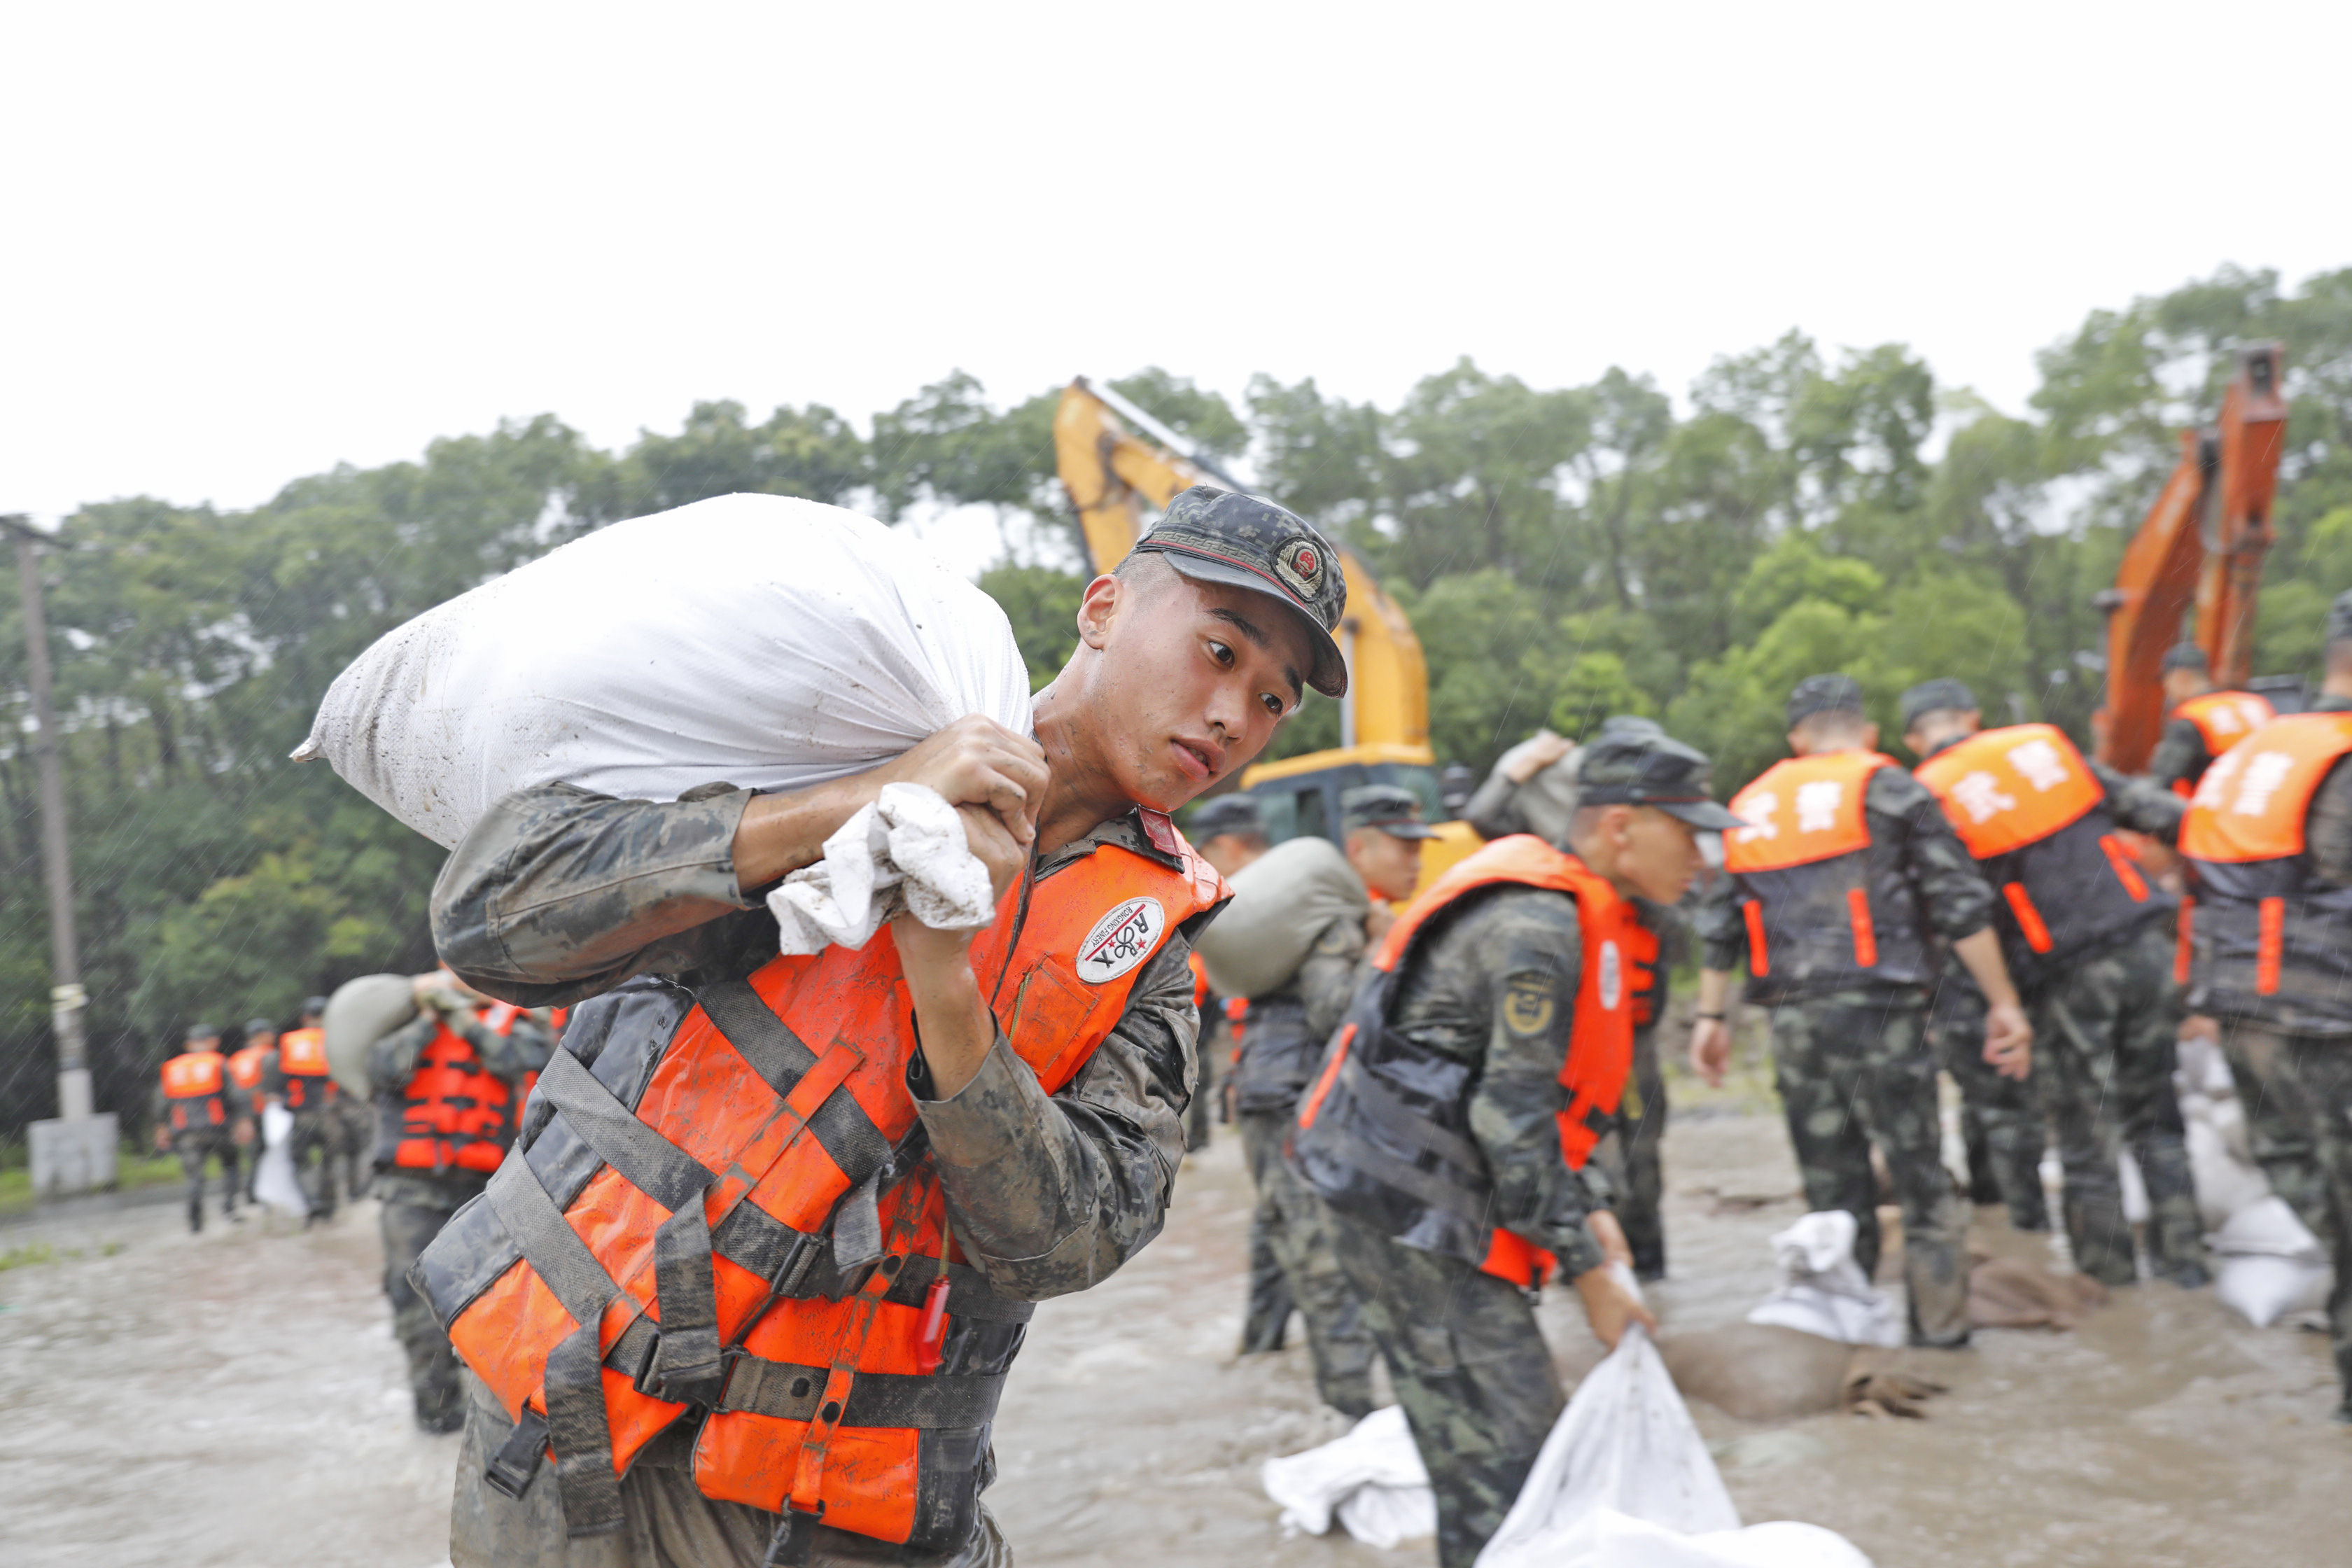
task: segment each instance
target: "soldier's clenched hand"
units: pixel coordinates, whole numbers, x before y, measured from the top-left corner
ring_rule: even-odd
[[[2014,1003],[1990,1005],[1987,1012],[1984,1059],[2004,1077],[2021,1081],[2031,1073],[2032,1029],[2021,1006]]]
[[[1631,1284],[1632,1275],[1622,1265],[1603,1264],[1574,1278],[1573,1284],[1582,1300],[1591,1330],[1606,1347],[1614,1350],[1629,1325],[1637,1321],[1654,1335],[1657,1326],[1654,1315],[1643,1302]]]
[[[1033,738],[1017,734],[982,715],[973,714],[952,722],[875,774],[878,782],[902,782],[926,784],[954,806],[986,806],[994,812],[1014,841],[1025,848],[1035,837],[1035,819],[1049,777],[1044,751]]]

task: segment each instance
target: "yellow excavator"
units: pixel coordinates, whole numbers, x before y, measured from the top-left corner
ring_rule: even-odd
[[[1413,792],[1439,836],[1425,845],[1421,877],[1423,889],[1483,841],[1468,824],[1444,818],[1436,760],[1428,743],[1428,683],[1425,661],[1410,621],[1354,552],[1340,550],[1348,595],[1338,638],[1349,669],[1349,691],[1341,701],[1341,745],[1245,769],[1238,787],[1261,802],[1269,835],[1276,842],[1307,834],[1338,838],[1341,792],[1365,784],[1395,784]],[[1079,377],[1064,389],[1054,425],[1059,476],[1080,521],[1093,567],[1108,573],[1126,556],[1141,533],[1144,503],[1161,510],[1181,490],[1202,484],[1244,493],[1248,488],[1114,390]]]

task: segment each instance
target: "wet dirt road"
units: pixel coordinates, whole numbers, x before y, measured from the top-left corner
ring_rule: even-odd
[[[11,1564],[422,1568],[442,1562],[454,1440],[416,1435],[378,1287],[372,1208],[363,1205],[329,1230],[185,1234],[175,1205],[0,1230],[0,1250],[48,1246],[56,1257],[0,1272],[0,1560]],[[2352,1434],[2331,1424],[2332,1376],[2319,1335],[2249,1328],[2200,1293],[2143,1284],[2073,1331],[1989,1331],[1968,1353],[1910,1352],[1909,1363],[1953,1385],[1921,1423],[1824,1415],[1768,1428],[1695,1407],[1745,1519],[1804,1519],[1843,1531],[1885,1568],[2199,1567],[2241,1562],[2285,1568],[2352,1560]],[[1362,1565],[1428,1563],[1427,1542],[1384,1552],[1336,1538],[1282,1540],[1256,1477],[1262,1459],[1336,1436],[1339,1424],[1317,1410],[1301,1350],[1235,1363],[1247,1187],[1233,1139],[1189,1164],[1167,1235],[1097,1290],[1043,1307],[998,1421],[1001,1479],[989,1497],[1024,1564]],[[1774,1282],[1764,1237],[1801,1212],[1783,1132],[1769,1117],[1683,1118],[1668,1140],[1670,1280],[1654,1289],[1666,1335],[1737,1321]],[[1599,1356],[1570,1300],[1555,1299],[1544,1311],[1564,1373],[1578,1375]],[[2011,1237],[1991,1210],[1979,1212],[1979,1246],[2042,1257],[2041,1238]]]

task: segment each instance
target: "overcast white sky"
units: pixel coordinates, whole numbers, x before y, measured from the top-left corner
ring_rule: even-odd
[[[1552,386],[1624,364],[1679,394],[1709,360],[1800,327],[1832,346],[1906,341],[1940,374],[2014,410],[2033,384],[2032,355],[2085,315],[2236,262],[2301,277],[2352,263],[2345,104],[2352,5],[2126,5],[1231,6],[366,4],[120,5],[12,5],[0,24],[0,509],[52,516],[119,494],[247,506],[300,473],[415,456],[428,439],[551,410],[605,445],[677,424],[694,399],[827,404],[860,421],[959,365],[1003,397],[1156,363],[1237,395],[1255,370],[1386,403],[1457,355]]]

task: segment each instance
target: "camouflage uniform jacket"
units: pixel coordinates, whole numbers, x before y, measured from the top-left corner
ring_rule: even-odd
[[[1864,795],[1865,819],[1871,840],[1869,885],[1876,889],[1888,876],[1908,881],[1931,933],[1949,942],[1965,940],[1990,925],[1994,894],[1931,792],[1908,773],[1896,766],[1880,768],[1872,774]],[[1738,879],[1717,875],[1703,892],[1694,921],[1706,969],[1732,973],[1745,961],[1748,939],[1737,898]],[[1804,974],[1784,973],[1781,959],[1773,955],[1774,996],[1761,999],[1776,1003],[1809,990]],[[1851,977],[1841,977],[1839,985],[1851,985]]]
[[[1319,933],[1296,974],[1286,984],[1253,999],[1243,1026],[1240,1058],[1234,1079],[1237,1110],[1249,1113],[1290,1113],[1321,1058],[1325,1044],[1342,1022],[1354,995],[1367,943],[1362,921],[1344,917],[1333,921]]]
[[[646,974],[692,989],[747,975],[777,953],[777,928],[759,892],[740,892],[731,860],[733,834],[752,792],[712,785],[674,804],[618,800],[562,784],[517,792],[499,801],[453,854],[436,883],[432,911],[437,950],[477,989],[524,1005],[566,1005]],[[1158,1234],[1185,1140],[1182,1118],[1197,1075],[1190,936],[1180,927],[1144,966],[1118,1024],[1071,1081],[1050,1099],[1001,1035],[976,1077],[952,1098],[935,1100],[919,1055],[908,1076],[961,1245],[995,1289],[1020,1299],[1041,1299],[1086,1288],[1112,1272]],[[1130,810],[1040,859],[1034,873],[1042,881],[1109,844],[1174,868]],[[566,1042],[586,1057],[610,1042]],[[625,1010],[614,1027],[643,1015]]]
[[[1559,1079],[1569,1051],[1581,972],[1580,925],[1574,898],[1549,889],[1507,887],[1470,894],[1409,952],[1390,1011],[1389,1031],[1427,1052],[1470,1066],[1472,1085],[1467,1112],[1469,1135],[1485,1157],[1493,1185],[1495,1223],[1556,1256],[1564,1276],[1571,1279],[1603,1261],[1583,1222],[1587,1213],[1605,1204],[1605,1189],[1568,1165],[1561,1150],[1556,1116],[1565,1104]]]

